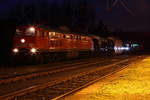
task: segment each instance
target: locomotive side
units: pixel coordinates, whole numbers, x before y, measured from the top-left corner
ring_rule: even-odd
[[[44,60],[55,61],[53,60],[63,59],[67,57],[69,57],[71,58],[83,55],[87,55],[87,53],[89,54],[93,49],[93,42],[91,37],[86,35],[82,35],[73,33],[65,33],[53,31],[49,29],[42,28],[38,26],[21,26],[16,28],[16,34],[13,41],[13,52],[15,56],[23,56],[22,58],[26,56],[33,56],[37,58],[37,59]]]

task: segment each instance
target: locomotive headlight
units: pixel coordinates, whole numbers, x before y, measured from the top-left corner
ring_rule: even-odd
[[[16,48],[14,48],[13,51],[14,53],[18,53],[20,51]]]
[[[35,28],[33,27],[31,27],[30,26],[29,31],[34,33],[35,32]]]
[[[20,43],[25,43],[26,40],[24,39],[19,40],[22,42]]]
[[[31,51],[31,53],[36,53],[37,51],[37,49],[33,48],[29,51]]]

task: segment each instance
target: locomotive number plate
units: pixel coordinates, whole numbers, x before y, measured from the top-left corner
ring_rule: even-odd
[[[18,46],[25,47],[29,46],[27,45],[29,44],[21,43],[23,44],[18,44]]]

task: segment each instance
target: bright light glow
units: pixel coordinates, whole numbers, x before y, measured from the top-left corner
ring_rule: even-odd
[[[13,51],[14,53],[18,53],[20,51],[16,48],[14,48]]]
[[[127,47],[123,47],[123,50],[129,50],[131,48]]]
[[[31,32],[35,32],[35,28],[34,27],[30,27],[29,30]]]
[[[117,50],[117,47],[115,45],[114,49]]]
[[[115,45],[114,49],[117,50],[127,50],[127,51],[131,49],[128,47],[116,47]]]
[[[21,39],[21,43],[25,43],[25,39]]]
[[[33,47],[30,51],[32,52],[30,53],[36,53],[38,51],[34,48]]]
[[[133,47],[138,47],[140,45],[138,44],[132,44]]]
[[[67,36],[65,37],[69,39],[71,37],[69,35],[65,35]]]

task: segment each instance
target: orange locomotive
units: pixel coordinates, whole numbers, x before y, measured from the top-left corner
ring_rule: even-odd
[[[43,56],[39,58],[45,57],[49,57],[45,59],[47,59],[51,60],[59,56],[59,58],[63,56],[64,57],[75,57],[85,53],[90,52],[93,50],[93,42],[91,37],[90,36],[73,33],[66,33],[58,32],[51,30],[47,28],[43,28],[42,26],[21,26],[16,28],[16,34],[13,41],[13,51],[15,55],[39,55],[39,54]]]

